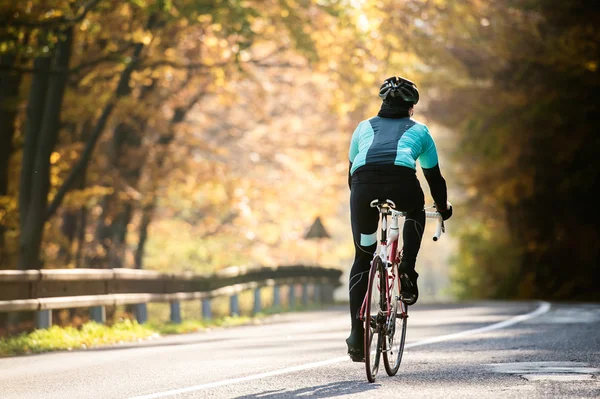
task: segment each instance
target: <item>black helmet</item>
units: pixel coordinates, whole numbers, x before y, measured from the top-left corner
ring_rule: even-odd
[[[393,76],[385,80],[381,87],[380,86],[379,96],[384,102],[391,103],[401,102],[408,103],[412,105],[417,104],[419,100],[419,94],[415,83],[405,78]]]

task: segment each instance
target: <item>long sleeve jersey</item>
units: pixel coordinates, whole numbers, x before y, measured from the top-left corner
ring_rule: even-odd
[[[447,198],[447,189],[445,180],[441,174],[436,146],[427,126],[410,118],[385,118],[376,116],[367,120],[360,122],[354,131],[350,142],[349,155],[350,166],[349,171],[349,179],[359,168],[369,165],[392,165],[409,168],[416,171],[416,164],[418,160],[430,187],[432,197],[436,203],[445,206]]]

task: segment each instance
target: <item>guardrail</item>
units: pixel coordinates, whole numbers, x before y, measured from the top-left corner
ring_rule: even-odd
[[[90,319],[103,323],[107,320],[105,306],[135,305],[135,318],[141,323],[147,321],[147,302],[170,302],[170,320],[174,323],[181,323],[180,301],[202,300],[202,317],[209,320],[212,316],[211,307],[211,298],[230,296],[230,314],[239,314],[239,292],[254,290],[253,313],[261,312],[261,298],[260,291],[262,287],[273,286],[273,307],[280,306],[280,286],[290,286],[288,302],[292,308],[296,302],[296,292],[301,284],[301,301],[305,305],[312,301],[325,303],[333,301],[333,289],[340,285],[341,270],[330,268],[311,266],[294,265],[288,266],[251,268],[241,267],[230,267],[211,274],[175,273],[161,273],[152,271],[129,269],[57,269],[20,271],[16,270],[0,270],[0,312],[36,311],[36,328],[48,328],[52,323],[52,309],[60,309],[90,307]]]

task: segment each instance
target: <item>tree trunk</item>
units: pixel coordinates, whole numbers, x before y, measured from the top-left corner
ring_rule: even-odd
[[[9,170],[10,160],[13,150],[12,144],[15,133],[15,123],[17,112],[19,98],[19,89],[22,77],[21,73],[6,71],[0,73],[0,127],[2,130],[0,133],[0,197],[9,195]],[[5,265],[7,257],[5,245],[5,226],[0,220],[0,265]],[[0,55],[0,66],[9,68],[14,65],[15,59],[14,55],[7,54],[5,55]]]
[[[77,232],[78,224],[78,220],[79,212],[75,210],[66,210],[62,215],[61,233],[66,240],[66,245],[60,247],[58,254],[58,258],[63,265],[65,267],[69,265],[73,258],[73,250],[72,249]]]
[[[133,190],[137,190],[146,155],[141,152],[143,134],[147,124],[146,120],[138,116],[133,118],[135,123],[121,123],[114,129],[112,144],[112,164],[116,166],[118,174],[122,181],[115,185],[115,191],[105,198],[103,213],[101,218],[98,232],[106,254],[106,262],[110,268],[125,267],[126,244],[128,228],[131,221],[137,200],[132,198],[122,199],[120,189],[124,185]],[[142,103],[156,86],[156,80],[151,84],[143,88],[137,101]],[[106,223],[106,219],[111,219],[111,223]]]
[[[26,227],[29,214],[31,194],[32,180],[35,172],[34,165],[38,146],[38,142],[48,83],[49,73],[49,69],[51,61],[50,57],[37,57],[34,62],[34,67],[36,71],[32,79],[26,114],[25,131],[25,136],[23,148],[19,195],[20,227],[20,244],[21,242],[19,265],[19,269],[27,269],[37,266],[37,253],[31,254],[26,252],[32,250],[32,243],[26,241],[24,234]],[[36,261],[32,263],[30,257],[34,257]]]
[[[148,229],[153,217],[157,201],[157,186],[158,176],[164,165],[168,151],[169,146],[175,137],[175,126],[183,122],[187,114],[193,107],[202,98],[205,93],[205,87],[201,87],[199,91],[190,100],[185,106],[177,107],[175,110],[167,130],[165,134],[161,135],[157,143],[158,147],[155,163],[155,173],[157,174],[150,179],[150,193],[151,201],[143,207],[139,231],[139,239],[134,256],[134,260],[136,269],[143,269],[143,260],[148,234]]]
[[[148,229],[152,219],[156,205],[156,193],[152,192],[152,201],[145,206],[144,205],[142,212],[142,216],[139,229],[139,239],[138,244],[136,248],[134,256],[135,268],[138,269],[143,269],[143,258],[145,250],[145,246],[147,241],[148,235]]]
[[[13,150],[12,144],[15,133],[15,122],[17,113],[19,89],[22,77],[21,73],[5,71],[4,67],[10,68],[14,65],[15,59],[14,55],[6,54],[0,56],[0,64],[3,68],[4,72],[0,72],[0,127],[3,131],[0,131],[0,197],[9,195],[9,172],[10,160]],[[6,249],[5,236],[6,227],[2,221],[0,221],[0,269],[11,267],[8,260],[9,256]],[[4,326],[8,325],[9,319],[7,313],[0,313],[0,325]]]
[[[48,81],[48,76],[36,75],[43,79],[36,91],[32,91],[35,108],[28,115],[27,122],[28,126],[25,146],[27,153],[27,163],[24,155],[22,177],[22,182],[26,184],[20,187],[23,193],[21,200],[21,228],[19,269],[34,269],[41,268],[39,257],[45,222],[50,184],[50,158],[55,146],[60,128],[60,114],[67,80],[69,61],[71,56],[73,33],[73,29],[69,28],[64,31],[64,38],[58,43],[53,62],[56,71]],[[47,67],[49,60],[39,60]],[[43,90],[45,81],[47,85],[45,92]],[[39,120],[33,120],[37,116]]]
[[[116,91],[116,96],[106,104],[93,130],[80,158],[58,190],[52,201],[40,216],[44,222],[50,218],[56,211],[76,180],[79,173],[85,168],[111,114],[121,94],[129,84],[131,76],[139,62],[140,55],[144,47],[144,43],[137,43],[135,47],[130,61],[121,74]],[[27,229],[23,229],[27,235],[21,241],[23,244],[20,249],[22,260],[20,260],[20,267],[26,268],[26,265],[34,259],[38,259],[41,242],[41,232],[43,227],[43,223],[37,226],[39,231],[39,239],[37,239],[34,221],[31,221]],[[158,21],[158,14],[156,13],[150,16],[145,29],[151,30]],[[65,75],[56,75],[66,77],[67,66],[59,70],[65,71]],[[47,201],[47,196],[42,200],[46,205]],[[34,219],[27,217],[27,222]],[[27,199],[32,195],[29,191]],[[20,201],[28,205],[27,201]],[[35,207],[27,207],[35,210]],[[26,207],[20,205],[24,210]]]
[[[25,135],[23,149],[20,184],[19,201],[21,230],[24,228],[31,195],[31,183],[35,158],[37,150],[37,144],[42,118],[48,83],[49,73],[49,69],[51,61],[50,57],[37,57],[34,62],[34,68],[36,72],[33,76],[28,99],[25,126]]]
[[[63,220],[61,228],[63,234],[67,241],[67,247],[61,246],[59,253],[59,258],[62,259],[65,265],[70,264],[73,260],[77,265],[79,250],[82,246],[81,239],[85,239],[85,228],[86,206],[76,209],[63,211]],[[87,164],[78,173],[73,185],[75,190],[83,190],[86,185]],[[78,141],[84,144],[89,138],[89,132],[91,124],[91,119],[84,122]],[[76,137],[75,130],[73,136]]]
[[[79,212],[79,220],[77,237],[77,241],[75,253],[75,267],[78,268],[82,267],[82,263],[83,255],[85,247],[85,233],[87,225],[87,209],[84,205]]]
[[[85,244],[85,235],[87,224],[87,207],[83,204],[76,214],[77,224],[77,229],[75,238],[76,242],[76,248],[73,255],[76,269],[81,267],[82,253],[84,252]],[[87,171],[88,167],[87,163],[82,169],[75,185],[76,188],[81,190],[85,189],[87,182]],[[84,143],[87,139],[87,122],[84,126],[84,131],[82,135]]]

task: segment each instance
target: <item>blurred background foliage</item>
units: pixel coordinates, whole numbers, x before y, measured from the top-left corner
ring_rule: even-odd
[[[593,1],[515,0],[80,0],[0,1],[0,267],[5,269],[134,267],[165,271],[211,271],[233,265],[319,263],[349,269],[353,255],[348,209],[347,152],[350,136],[358,121],[373,116],[380,104],[376,93],[383,78],[398,74],[416,81],[423,95],[414,117],[429,124],[441,152],[441,168],[448,181],[455,214],[448,226],[447,239],[433,245],[425,239],[419,260],[427,293],[462,298],[511,298],[598,299],[599,232],[594,187],[598,187],[599,160],[598,115],[599,16]],[[320,215],[332,237],[320,243],[303,239],[315,217]]]

